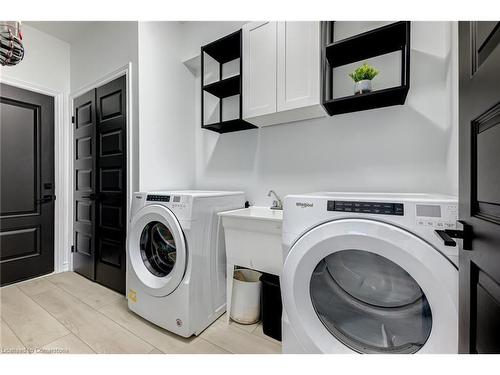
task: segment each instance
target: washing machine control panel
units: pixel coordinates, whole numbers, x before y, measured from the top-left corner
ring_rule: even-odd
[[[147,195],[146,201],[151,201],[166,202],[170,202],[170,198],[172,198],[168,195]]]
[[[458,218],[458,208],[457,204],[416,204],[415,220],[416,225],[420,227],[429,227],[437,229],[456,229],[456,221]]]
[[[148,201],[167,202],[180,203],[181,201],[181,196],[175,195],[172,196],[168,195],[154,195],[148,194],[146,200]]]
[[[379,202],[369,202],[347,201],[327,201],[327,210],[330,211],[350,212],[359,213],[378,214],[404,216],[404,205],[401,203]]]

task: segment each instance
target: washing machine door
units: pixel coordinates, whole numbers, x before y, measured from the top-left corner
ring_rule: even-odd
[[[165,296],[173,292],[181,282],[184,276],[186,268],[187,254],[185,239],[180,225],[174,214],[166,207],[159,205],[148,205],[137,212],[131,222],[128,246],[128,254],[132,270],[141,282],[141,287],[149,294],[155,296]]]
[[[285,261],[282,277],[283,304],[292,330],[306,351],[314,353],[458,353],[458,271],[450,261],[427,242],[405,230],[382,222],[359,219],[343,219],[322,224],[306,233],[293,245]]]

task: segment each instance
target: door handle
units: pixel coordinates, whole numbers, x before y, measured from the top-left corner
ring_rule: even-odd
[[[95,201],[99,200],[103,200],[107,197],[106,196],[104,193],[90,193],[92,194],[82,196],[81,198]]]
[[[447,229],[443,230],[435,230],[435,232],[443,241],[445,246],[450,246],[455,247],[456,243],[453,239],[463,239],[462,246],[463,250],[467,250],[468,251],[472,250],[472,245],[473,233],[472,226],[461,220],[456,221],[462,225],[462,230],[451,230]]]
[[[37,199],[36,202],[38,204],[48,203],[54,201],[52,200],[56,200],[56,196],[51,194],[46,194],[48,195],[43,195],[41,199]]]

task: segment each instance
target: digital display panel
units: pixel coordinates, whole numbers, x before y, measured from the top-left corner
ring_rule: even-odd
[[[427,205],[419,204],[417,205],[416,206],[416,215],[418,216],[429,217],[433,217],[437,218],[441,217],[441,209],[440,205]]]

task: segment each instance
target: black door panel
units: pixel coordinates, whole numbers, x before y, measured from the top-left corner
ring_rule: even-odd
[[[0,197],[0,283],[3,285],[53,272],[54,268],[54,205],[53,201],[54,187],[54,98],[7,85],[0,84],[0,153],[0,184]]]
[[[500,72],[500,22],[459,22],[459,68],[460,72],[459,89],[459,186],[460,218],[472,226],[473,233],[472,250],[460,249],[460,270],[459,349],[461,353],[500,353],[500,336],[498,335],[500,307],[500,177],[499,169],[500,155]]]
[[[74,240],[73,269],[77,272],[90,279],[95,280],[95,210],[95,201],[89,197],[96,192],[96,144],[95,137],[96,121],[95,90],[91,90],[74,100],[74,205]]]
[[[96,262],[96,280],[100,283],[125,294],[126,251],[125,247],[126,235],[126,117],[126,102],[125,77],[122,77],[96,89],[98,127],[97,131],[98,147],[98,175],[99,186],[96,204],[97,220],[99,224],[97,240],[98,252],[98,258]]]

